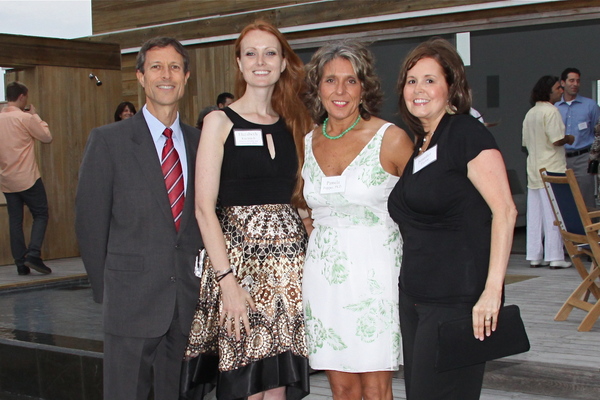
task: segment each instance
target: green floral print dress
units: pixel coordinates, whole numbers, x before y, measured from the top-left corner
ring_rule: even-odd
[[[401,361],[401,339],[400,335],[397,285],[402,256],[402,240],[398,227],[390,217],[387,208],[388,196],[399,178],[386,172],[380,164],[380,150],[385,130],[392,124],[388,123],[382,126],[371,140],[343,172],[332,184],[322,172],[312,151],[312,132],[305,137],[305,163],[301,172],[305,181],[304,195],[312,212],[314,229],[310,236],[304,268],[303,301],[309,359],[312,369],[352,372],[365,372],[397,370]]]

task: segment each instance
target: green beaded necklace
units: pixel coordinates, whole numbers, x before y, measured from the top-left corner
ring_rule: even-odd
[[[322,127],[322,133],[326,138],[334,140],[342,137],[351,130],[357,125],[361,118],[360,113],[359,115],[354,123],[348,128],[338,135],[336,136],[330,136],[326,131],[327,123],[329,118],[327,117],[324,121]]]

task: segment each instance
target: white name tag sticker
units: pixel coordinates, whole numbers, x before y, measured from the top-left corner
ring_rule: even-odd
[[[234,129],[234,138],[236,146],[263,146],[263,138],[261,129]]]
[[[345,192],[346,180],[346,176],[335,176],[333,177],[324,177],[321,182],[321,189],[320,193],[322,194],[337,193],[341,193]]]
[[[413,170],[413,174],[416,173],[428,165],[436,161],[437,159],[437,145],[436,145],[426,150],[422,155],[415,157],[414,161]]]
[[[587,126],[587,122],[582,122],[578,124],[578,128],[579,130],[583,130],[587,129],[588,125]]]

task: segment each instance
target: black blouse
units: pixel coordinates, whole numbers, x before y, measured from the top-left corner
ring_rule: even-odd
[[[222,109],[232,122],[233,126],[224,144],[224,153],[221,171],[219,194],[219,204],[223,206],[237,206],[268,204],[290,204],[291,196],[295,185],[298,161],[293,138],[281,117],[276,123],[269,125],[257,124],[244,119],[230,108]],[[242,129],[261,130],[262,146],[236,145],[235,134],[236,129]],[[267,143],[266,135],[271,133],[275,149],[275,157],[271,158]]]
[[[401,178],[390,195],[388,205],[391,217],[398,223],[403,237],[403,257],[399,287],[408,295],[422,302],[437,303],[475,303],[484,289],[489,265],[491,230],[491,211],[482,196],[467,177],[467,164],[485,149],[499,149],[492,135],[480,122],[468,115],[445,115],[432,136],[427,152],[437,151],[437,156],[433,162],[414,173],[414,159],[418,152],[410,159]]]

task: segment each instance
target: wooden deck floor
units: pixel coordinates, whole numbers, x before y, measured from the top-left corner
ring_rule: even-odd
[[[502,390],[487,389],[483,388],[480,400],[505,400],[509,399],[530,400],[568,400],[573,397],[558,397],[539,395],[528,393],[513,392]],[[323,373],[319,373],[311,376],[311,394],[304,398],[304,400],[333,400],[327,379]],[[404,391],[404,383],[402,379],[394,379],[393,384],[393,392],[395,400],[405,400],[406,398]]]
[[[581,310],[574,310],[566,321],[553,321],[554,316],[565,300],[580,282],[580,277],[574,269],[552,270],[545,268],[532,269],[522,254],[512,254],[508,274],[519,281],[506,285],[506,304],[519,304],[531,344],[530,352],[488,363],[481,400],[523,399],[534,400],[583,399],[600,400],[600,321],[588,332],[578,332],[577,328],[584,314]],[[306,398],[310,400],[323,400],[332,398],[327,379],[323,373],[318,373],[311,376],[311,394]],[[393,381],[394,399],[405,399],[403,378],[397,377]]]

